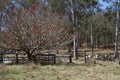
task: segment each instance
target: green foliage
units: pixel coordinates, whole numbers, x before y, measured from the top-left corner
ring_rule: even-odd
[[[52,11],[55,12],[62,13],[62,14],[66,12],[65,9],[67,6],[64,2],[64,0],[51,0],[49,3]]]
[[[99,43],[100,45],[105,46],[108,44],[109,44],[113,43],[114,39],[113,38],[114,36],[112,32],[111,33],[111,29],[106,26],[102,26],[98,27],[96,35]]]

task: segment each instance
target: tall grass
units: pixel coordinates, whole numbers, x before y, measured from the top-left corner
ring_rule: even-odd
[[[110,62],[97,62],[97,64],[96,65],[90,64],[84,64],[83,62],[77,61],[73,61],[75,62],[70,64],[68,63],[52,65],[43,65],[45,66],[32,64],[26,65],[13,65],[2,67],[3,69],[3,71],[1,71],[1,74],[4,74],[4,78],[1,78],[0,80],[119,80],[120,78],[120,65],[116,64],[118,63]]]

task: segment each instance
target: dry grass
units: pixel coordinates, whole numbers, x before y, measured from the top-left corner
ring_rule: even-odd
[[[95,48],[94,50],[94,54],[114,54],[114,50],[110,49],[101,49]],[[68,50],[59,50],[59,53],[63,54],[68,52]],[[86,50],[87,54],[91,54],[92,53],[90,48],[87,48]],[[84,53],[85,49],[78,49],[79,54],[80,53]],[[56,52],[54,51],[53,51],[54,53]],[[72,49],[72,51],[73,51],[73,50]]]
[[[0,80],[119,80],[120,78],[120,65],[116,64],[118,63],[110,62],[99,62],[95,65],[89,64],[90,65],[86,64],[85,64],[81,61],[74,61],[74,63],[70,64],[64,63],[64,64],[48,65],[44,66],[32,64],[26,65],[14,65],[6,66],[5,71],[1,73],[5,73],[1,76],[0,74],[0,77],[2,77]]]
[[[97,49],[95,48],[93,53],[94,55],[97,54],[114,54],[114,50],[110,49]],[[91,56],[92,53],[90,48],[87,48],[86,50],[86,54],[90,54]],[[79,49],[78,52],[79,50],[79,54],[84,54],[85,53],[85,49]]]
[[[32,64],[24,65],[10,65],[4,66],[6,65],[0,65],[0,80],[120,80],[120,65],[117,64],[119,63],[111,62],[96,62],[98,63],[94,65],[92,64],[84,64],[83,59],[81,58],[77,61],[72,61],[74,62],[70,64],[68,63],[52,65],[47,65],[45,66]],[[107,50],[99,49],[95,49],[95,54],[106,54],[113,53],[113,50]],[[60,50],[60,53],[68,52],[66,50]],[[89,53],[88,51],[87,54],[91,54],[90,49],[88,49]]]

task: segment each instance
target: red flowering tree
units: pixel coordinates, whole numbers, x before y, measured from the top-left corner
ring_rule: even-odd
[[[35,55],[35,50],[37,49],[41,50],[43,49],[54,48],[60,46],[67,41],[69,41],[73,38],[72,37],[70,30],[70,26],[72,25],[64,25],[65,20],[61,18],[59,14],[53,13],[47,11],[40,14],[33,14],[27,11],[25,12],[20,11],[22,12],[17,14],[22,16],[16,16],[16,17],[11,19],[8,24],[9,25],[8,29],[7,29],[0,34],[1,40],[1,45],[3,48],[12,49],[18,48],[25,52],[28,56],[28,59],[29,61],[32,60],[32,56]],[[32,7],[32,10],[36,10],[36,8]]]

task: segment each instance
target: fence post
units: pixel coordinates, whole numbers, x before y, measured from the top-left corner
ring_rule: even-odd
[[[72,63],[72,55],[70,53],[69,62]]]
[[[55,53],[53,57],[54,59],[54,64],[56,64],[56,57]]]
[[[35,56],[33,56],[33,61],[36,65],[37,63],[37,61]]]
[[[85,51],[85,55],[84,60],[85,58],[85,63],[87,63],[86,56],[86,49]]]
[[[3,63],[3,53],[1,53],[0,56],[0,63]]]
[[[16,52],[16,64],[18,64],[18,54]]]

